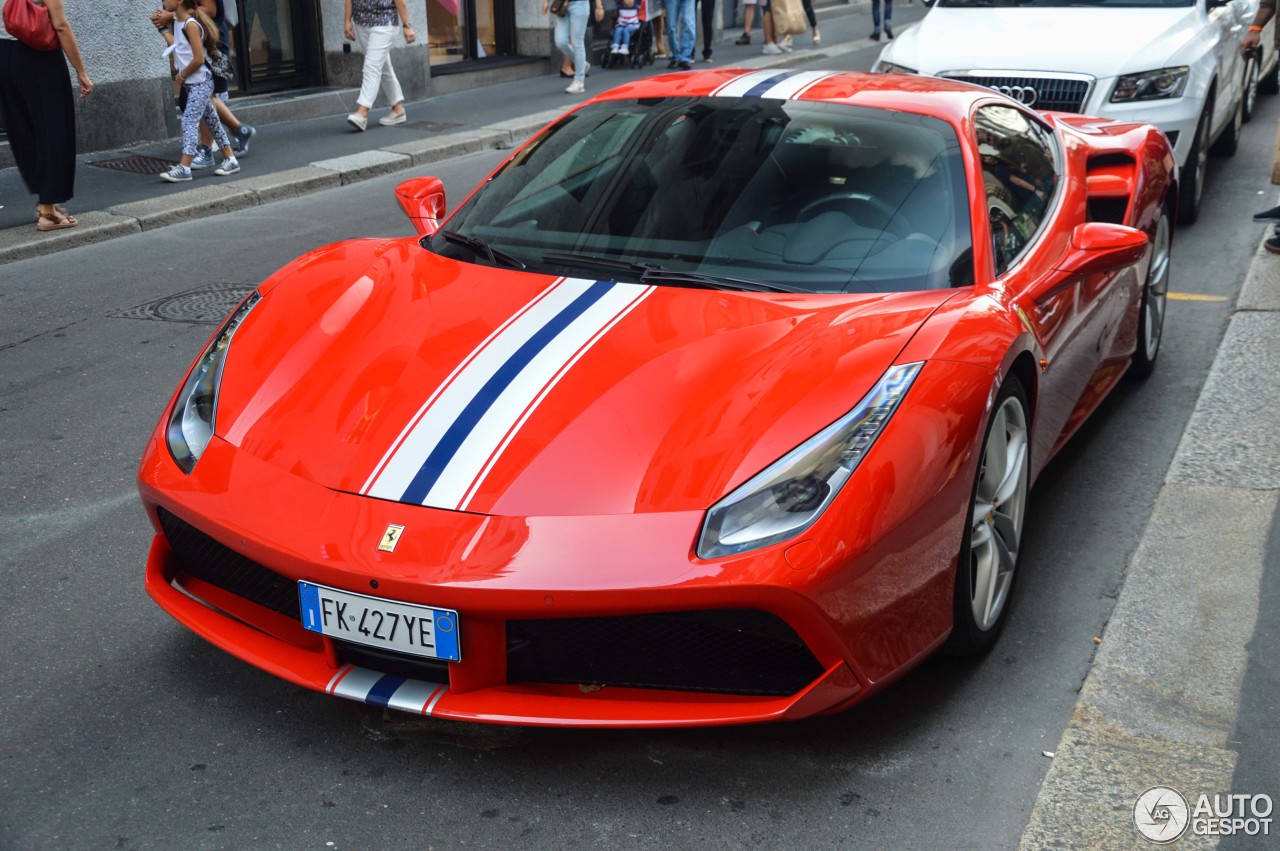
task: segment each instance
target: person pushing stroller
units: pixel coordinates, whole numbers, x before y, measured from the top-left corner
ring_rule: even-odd
[[[631,38],[639,29],[641,25],[640,11],[637,5],[637,0],[618,0],[617,16],[614,27],[611,54],[629,55]]]

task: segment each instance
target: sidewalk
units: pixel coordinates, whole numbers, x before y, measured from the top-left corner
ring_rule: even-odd
[[[406,105],[408,123],[387,129],[372,121],[364,134],[349,129],[343,117],[354,107],[355,89],[299,95],[331,104],[332,115],[260,125],[236,179],[219,179],[209,170],[197,171],[191,184],[165,184],[156,176],[178,159],[178,140],[78,156],[75,198],[67,205],[81,223],[73,229],[43,233],[34,230],[33,202],[14,167],[0,171],[0,265],[197,218],[212,216],[375,177],[486,149],[513,147],[584,98],[564,94],[565,81],[553,74],[539,75],[515,82],[453,93]],[[695,68],[824,66],[850,68],[849,53],[868,51],[867,68],[881,46],[867,39],[867,0],[817,9],[824,40],[820,50],[811,48],[809,35],[794,36],[795,52],[774,56],[762,55],[758,23],[751,46],[735,45],[739,30],[728,31],[713,46],[713,63]],[[587,97],[636,79],[668,72],[665,60],[641,69],[590,69]],[[903,12],[903,25],[921,15],[923,6],[920,13]],[[387,108],[379,102],[370,119],[383,115]],[[116,161],[117,168],[103,167],[102,162]],[[126,171],[120,167],[142,168],[142,173]]]

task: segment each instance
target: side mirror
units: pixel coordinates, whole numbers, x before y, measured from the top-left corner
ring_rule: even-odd
[[[1089,222],[1078,225],[1073,232],[1069,249],[1056,267],[1060,271],[1086,275],[1115,271],[1139,262],[1145,254],[1149,240],[1147,234],[1137,229],[1123,225],[1101,222]]]
[[[395,190],[397,200],[408,216],[418,234],[422,236],[430,236],[437,231],[445,215],[446,207],[445,191],[441,179],[434,177],[418,177],[400,183]]]

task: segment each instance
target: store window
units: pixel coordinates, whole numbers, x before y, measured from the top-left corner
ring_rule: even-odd
[[[445,68],[456,63],[511,55],[514,51],[514,3],[510,0],[426,0],[430,64],[433,69]]]

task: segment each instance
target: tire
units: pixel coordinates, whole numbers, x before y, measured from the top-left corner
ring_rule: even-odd
[[[1247,61],[1242,99],[1242,121],[1247,124],[1254,116],[1259,88],[1259,59],[1255,58]]]
[[[1270,71],[1261,77],[1259,81],[1259,91],[1264,94],[1272,95],[1280,93],[1280,59],[1277,59]],[[1262,47],[1263,52],[1260,58],[1265,58],[1267,47]]]
[[[1218,157],[1229,157],[1234,155],[1238,149],[1243,121],[1243,103],[1244,99],[1243,94],[1236,102],[1230,125],[1225,128],[1209,149],[1210,156]]]
[[[953,604],[953,628],[944,650],[951,656],[973,656],[987,651],[995,642],[1006,621],[1017,574],[1017,559],[1028,497],[1030,432],[1026,393],[1020,381],[1012,374],[1000,389],[982,442],[982,452],[975,478],[956,571]]]
[[[1137,344],[1128,374],[1133,379],[1144,380],[1153,373],[1159,352],[1166,312],[1167,302],[1172,226],[1167,208],[1162,213],[1151,241],[1152,249],[1150,265],[1141,298],[1138,322]]]
[[[1193,224],[1198,218],[1202,200],[1204,179],[1207,168],[1208,151],[1205,145],[1212,105],[1207,104],[1198,123],[1185,167],[1181,170],[1182,174],[1179,190],[1178,220],[1180,224]]]

